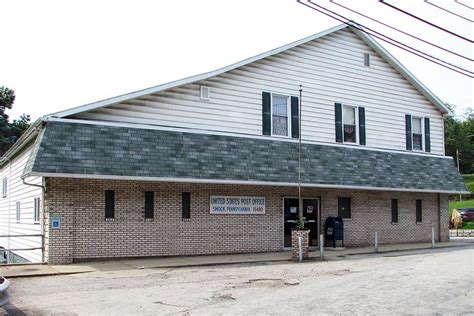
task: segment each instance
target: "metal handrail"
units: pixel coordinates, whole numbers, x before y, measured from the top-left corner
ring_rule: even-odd
[[[41,250],[42,254],[42,262],[45,262],[45,235],[43,234],[23,234],[21,235],[0,235],[0,238],[5,238],[26,237],[41,237],[41,247],[20,248],[16,248],[10,249],[1,248],[0,251],[6,251],[10,252],[17,251]]]
[[[45,235],[41,234],[23,234],[21,235],[0,235],[0,238],[5,237],[42,237]]]

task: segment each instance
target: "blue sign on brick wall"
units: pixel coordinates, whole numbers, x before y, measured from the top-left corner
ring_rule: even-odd
[[[51,221],[50,219],[51,224],[51,228],[54,229],[59,229],[61,226],[61,218],[59,214],[52,214],[51,217]]]

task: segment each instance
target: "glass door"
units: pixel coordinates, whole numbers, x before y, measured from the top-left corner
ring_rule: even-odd
[[[318,229],[319,223],[318,219],[319,209],[319,198],[303,198],[303,219],[305,228],[310,228],[310,235],[309,246],[318,246]],[[298,198],[284,198],[284,247],[291,247],[291,229],[295,227],[297,223],[298,213]]]

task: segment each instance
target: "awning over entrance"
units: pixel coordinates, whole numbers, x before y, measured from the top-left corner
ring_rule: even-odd
[[[162,130],[61,122],[48,122],[40,136],[24,173],[34,175],[91,178],[129,179],[140,180],[254,184],[269,185],[297,185],[297,142],[290,140],[278,140],[260,137],[242,137],[179,132]],[[302,180],[304,186],[404,191],[455,193],[466,193],[467,189],[451,158],[440,156],[372,150],[361,148],[305,143],[303,147]]]

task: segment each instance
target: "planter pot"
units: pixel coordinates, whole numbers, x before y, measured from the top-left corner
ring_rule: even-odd
[[[292,259],[299,259],[299,238],[300,236],[302,240],[303,258],[304,259],[309,257],[309,234],[310,230],[308,229],[292,229],[291,235],[292,245]]]
[[[7,279],[2,276],[0,276],[0,306],[2,306],[9,302],[9,296],[7,292],[6,291],[10,285],[10,283]]]

